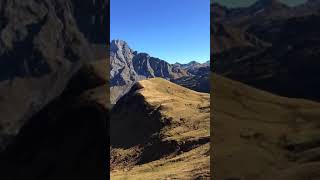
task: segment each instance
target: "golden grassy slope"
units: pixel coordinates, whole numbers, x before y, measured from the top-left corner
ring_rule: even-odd
[[[255,89],[238,82],[232,81],[217,75],[213,75],[211,81],[213,85],[212,92],[212,100],[213,106],[211,122],[213,135],[212,137],[213,149],[211,157],[213,168],[214,179],[265,180],[289,180],[320,179],[320,104],[315,102],[299,99],[292,99],[278,96],[262,91]]]
[[[209,161],[210,107],[209,94],[196,92],[182,87],[160,78],[155,78],[141,81],[136,85],[137,89],[128,96],[123,98],[118,106],[112,115],[111,126],[111,160],[110,164],[112,169],[111,175],[111,179],[195,179],[201,177],[209,180]],[[139,136],[133,139],[136,144],[128,145],[124,143],[120,144],[117,142],[126,142],[127,138],[131,138],[142,131],[149,132],[147,138],[142,141],[138,141]],[[158,122],[162,126],[157,126]],[[131,102],[134,97],[135,99]]]
[[[171,127],[162,131],[166,138],[163,140],[179,140],[191,138],[196,137],[208,137],[210,128],[209,114],[210,102],[210,95],[206,93],[201,93],[193,91],[170,82],[160,78],[155,78],[153,79],[140,81],[140,85],[144,88],[139,92],[144,96],[146,101],[152,106],[156,107],[161,106],[160,114],[165,117],[171,118],[171,123],[178,125],[174,127],[171,124]]]

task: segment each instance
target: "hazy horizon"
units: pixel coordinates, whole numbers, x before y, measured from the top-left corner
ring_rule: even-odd
[[[176,1],[166,0],[157,1],[139,0],[134,1],[126,0],[111,0],[110,25],[110,39],[120,39],[126,41],[133,50],[147,53],[154,57],[165,60],[172,64],[176,62],[185,64],[191,61],[205,62],[210,59],[210,0],[197,1],[191,0],[174,0]]]

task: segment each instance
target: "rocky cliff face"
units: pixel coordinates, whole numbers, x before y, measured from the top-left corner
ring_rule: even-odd
[[[184,76],[189,75],[184,71],[175,67],[163,60],[156,58],[152,57],[145,53],[139,53],[132,50],[125,41],[119,40],[112,40],[110,49],[111,57],[111,86],[119,85],[123,85],[135,82],[141,79],[156,77],[162,77],[166,79],[175,79]]]
[[[139,79],[138,75],[134,70],[133,64],[132,60],[135,55],[133,50],[131,49],[130,48],[126,42],[119,40],[115,40],[110,43],[110,67],[111,65],[110,80],[111,86],[120,86],[125,85],[131,83],[136,80]]]
[[[107,108],[96,108],[95,102],[100,102],[104,107],[107,102],[100,99],[104,96],[96,94],[107,82],[107,50],[105,45],[107,41],[101,33],[93,31],[97,27],[107,22],[106,14],[100,9],[106,9],[107,1],[84,1],[82,5],[77,2],[69,0],[65,1],[57,1],[47,0],[43,1],[27,0],[25,1],[0,1],[0,8],[0,70],[0,148],[0,165],[4,172],[2,179],[52,179],[61,179],[64,173],[69,174],[65,177],[76,177],[74,168],[72,171],[70,164],[74,163],[76,159],[68,158],[67,151],[72,152],[72,147],[62,143],[59,149],[65,149],[66,155],[49,148],[58,147],[57,143],[64,141],[63,136],[68,134],[66,127],[72,127],[72,119],[77,117],[78,110],[73,108],[70,102],[75,102],[75,106],[83,104],[84,108],[93,109],[106,118]],[[89,100],[80,101],[80,96],[91,89],[96,98]],[[88,125],[86,116],[74,130],[85,136],[86,132],[79,130]],[[81,151],[90,146],[90,140],[76,145]],[[81,18],[90,14],[97,20],[93,23]],[[95,144],[93,150],[103,159],[104,153],[97,151]],[[87,32],[79,23],[84,22],[91,32]],[[99,7],[100,11],[88,11],[88,7]],[[51,167],[57,167],[64,162],[70,165],[56,169]],[[77,141],[77,136],[71,137],[68,141]],[[99,44],[95,43],[99,35],[102,39]],[[96,122],[101,124],[105,121],[98,118]],[[82,154],[74,151],[74,158]],[[86,175],[93,175],[94,171],[89,170]],[[78,12],[88,12],[81,17]],[[108,88],[104,87],[103,93],[107,92]],[[61,130],[62,135],[56,135]],[[98,136],[99,131],[92,136]],[[95,39],[91,34],[96,34]],[[100,67],[106,67],[105,71]],[[98,171],[102,172],[96,165]],[[47,159],[50,155],[51,160]]]
[[[51,100],[61,94],[68,81],[84,62],[94,58],[90,52],[90,47],[82,33],[78,31],[75,21],[72,17],[72,12],[67,1],[56,2],[44,1],[40,3],[30,0],[22,2],[6,1],[1,1],[1,12],[3,20],[1,27],[0,50],[1,62],[0,87],[0,93],[2,98],[1,105],[1,114],[2,120],[1,124],[5,124],[5,134],[15,135],[24,122]]]

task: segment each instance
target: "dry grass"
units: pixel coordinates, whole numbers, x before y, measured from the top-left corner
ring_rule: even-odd
[[[161,106],[160,111],[162,116],[171,119],[171,127],[164,129],[163,135],[169,139],[174,140],[197,137],[208,137],[210,133],[210,95],[206,93],[200,93],[180,86],[160,78],[152,78],[154,79],[140,81],[139,83],[144,87],[140,92],[145,98],[148,103],[152,106],[157,107]],[[174,124],[176,127],[172,128]]]
[[[111,121],[111,130],[115,127],[118,133],[123,127],[119,128],[119,121],[124,120],[123,126],[130,123],[138,123],[143,119],[148,119],[142,122],[153,121],[155,123],[167,121],[160,129],[156,129],[145,142],[132,145],[131,147],[111,147],[112,168],[111,179],[195,179],[201,177],[205,179],[209,179],[209,158],[210,110],[210,98],[209,94],[196,92],[185,88],[160,78],[144,80],[139,82],[140,89],[136,90],[130,97],[127,97],[128,103],[132,97],[143,97],[143,104],[136,101],[132,104],[125,104],[125,106],[118,108],[117,114],[113,114],[113,118]],[[135,130],[131,127],[126,127],[126,132],[130,132],[129,134],[148,130],[151,124],[143,126],[136,125]],[[139,111],[145,102],[149,109],[148,113]],[[123,115],[124,109],[135,109],[127,111],[127,115]],[[151,116],[149,112],[156,112],[157,116]],[[158,157],[155,159],[149,159],[145,157]],[[114,142],[118,139],[110,139]],[[112,134],[117,132],[110,132]]]
[[[146,164],[134,166],[132,169],[126,170],[116,170],[111,173],[112,180],[121,180],[128,179],[137,180],[141,179],[145,180],[154,179],[154,180],[161,179],[193,179],[197,175],[203,176],[205,178],[209,179],[209,160],[208,156],[209,152],[209,144],[204,144],[206,145],[201,146],[190,151],[176,156],[172,158],[158,160]]]
[[[215,176],[215,179],[227,179],[229,178],[245,180],[275,179],[288,180],[319,179],[320,165],[319,167],[320,156],[316,155],[320,146],[319,136],[320,120],[320,104],[318,103],[301,99],[292,99],[278,96],[249,87],[241,83],[229,80],[217,75],[213,75],[211,81],[213,85],[212,94],[212,100],[213,106],[211,122],[213,135],[211,141],[214,145],[213,152],[211,160],[214,168],[212,172]],[[309,157],[309,161],[300,162],[307,156]]]

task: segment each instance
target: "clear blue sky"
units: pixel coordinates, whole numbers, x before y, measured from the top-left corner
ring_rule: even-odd
[[[111,0],[111,9],[110,40],[117,39],[125,40],[131,48],[140,52],[145,52],[155,57],[166,60],[170,63],[180,62],[181,63],[186,63],[195,60],[202,62],[209,60],[210,56],[210,0]]]
[[[255,2],[257,1],[255,0],[211,0],[211,1],[220,3],[221,4],[225,5],[229,7],[236,7],[243,6],[247,6],[254,3]],[[305,2],[308,0],[280,0],[283,2],[291,6],[294,6]]]

